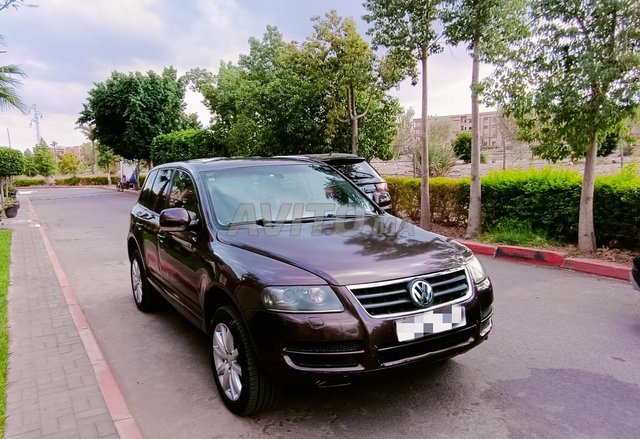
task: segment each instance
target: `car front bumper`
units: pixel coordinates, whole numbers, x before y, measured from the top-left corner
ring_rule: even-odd
[[[312,314],[293,314],[258,311],[249,319],[249,326],[263,370],[272,378],[280,381],[303,380],[319,383],[330,383],[334,381],[348,381],[356,376],[390,369],[418,362],[437,362],[466,352],[485,340],[492,328],[492,310],[493,292],[490,282],[486,282],[465,301],[457,304],[465,309],[466,324],[451,330],[431,334],[408,341],[399,341],[395,323],[407,316],[373,318],[352,302],[342,313]]]

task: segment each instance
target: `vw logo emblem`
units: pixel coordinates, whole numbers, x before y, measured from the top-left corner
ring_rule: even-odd
[[[421,307],[426,307],[431,304],[434,298],[434,294],[432,288],[426,281],[422,280],[415,280],[409,284],[409,291],[412,301],[417,305]]]

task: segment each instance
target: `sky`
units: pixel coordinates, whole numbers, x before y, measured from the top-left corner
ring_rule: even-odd
[[[4,39],[4,47],[0,47],[0,65],[18,64],[27,75],[18,91],[26,105],[37,108],[41,137],[50,144],[54,141],[63,146],[79,145],[86,140],[74,124],[93,84],[105,81],[114,70],[122,72],[153,70],[160,73],[165,66],[174,66],[181,75],[192,68],[200,67],[216,72],[221,61],[237,62],[239,54],[248,53],[248,38],[262,36],[268,24],[277,26],[286,40],[303,41],[313,33],[311,17],[320,16],[333,9],[341,16],[355,18],[361,35],[365,35],[369,25],[360,18],[365,12],[361,0],[188,0],[179,2],[172,0],[27,0],[36,7],[23,7],[0,11],[0,34]],[[429,57],[429,94],[428,109],[430,115],[470,113],[470,90],[471,62],[464,47],[447,48],[440,54]],[[21,150],[33,147],[37,137],[33,110],[28,114],[6,109],[0,111],[0,146],[9,146]],[[405,81],[398,88],[391,91],[405,108],[411,107],[420,115],[420,88]],[[187,111],[198,113],[200,120],[207,125],[210,115],[198,93],[188,92],[187,97]],[[483,74],[489,74],[488,67],[483,67]]]

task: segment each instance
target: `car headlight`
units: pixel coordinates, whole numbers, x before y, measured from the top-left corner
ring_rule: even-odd
[[[333,290],[327,286],[283,286],[279,287],[267,287],[262,290],[262,301],[265,307],[270,310],[284,312],[340,312],[344,310],[343,306]]]
[[[476,284],[483,282],[487,277],[486,272],[482,264],[474,254],[473,256],[469,257],[466,262],[472,277]]]

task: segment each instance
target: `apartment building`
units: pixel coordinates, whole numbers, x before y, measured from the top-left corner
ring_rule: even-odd
[[[492,111],[488,112],[481,112],[479,116],[480,130],[479,134],[480,138],[481,149],[488,150],[502,148],[502,135],[499,126],[499,120],[500,116],[497,111]],[[428,119],[429,124],[438,121],[445,120],[451,122],[452,132],[452,137],[454,137],[459,133],[465,131],[471,131],[472,125],[471,114],[457,114],[459,115],[436,116],[430,116]],[[422,118],[416,118],[413,123],[414,135],[419,139],[422,128]]]

